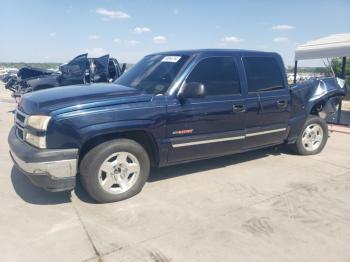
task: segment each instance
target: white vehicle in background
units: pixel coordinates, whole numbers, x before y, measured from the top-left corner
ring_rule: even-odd
[[[15,75],[17,74],[18,70],[17,68],[0,68],[0,80],[2,80],[8,77],[8,76]]]

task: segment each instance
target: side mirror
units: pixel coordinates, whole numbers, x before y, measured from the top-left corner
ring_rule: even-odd
[[[189,98],[201,98],[205,97],[205,88],[204,84],[197,82],[189,82],[191,83],[186,83],[184,87],[182,88],[178,94],[178,98],[180,101],[184,101]]]

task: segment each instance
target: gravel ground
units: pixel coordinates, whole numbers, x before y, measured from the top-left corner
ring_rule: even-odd
[[[342,104],[342,110],[349,111],[350,111],[350,101],[343,101]]]
[[[16,105],[0,85],[0,164],[1,168],[0,185],[0,261],[148,261],[152,262],[187,261],[277,261],[319,261],[350,262],[350,135],[333,133],[324,151],[320,155],[306,157],[293,155],[281,149],[270,149],[154,170],[143,191],[137,196],[123,202],[108,204],[95,204],[79,185],[73,192],[57,193],[48,193],[31,185],[13,166],[8,153],[7,135],[13,122],[12,111]]]

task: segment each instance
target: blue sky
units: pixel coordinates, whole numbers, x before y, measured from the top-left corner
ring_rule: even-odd
[[[295,46],[309,40],[335,33],[350,32],[350,0],[306,1],[296,0],[291,1],[279,0],[274,1],[254,0],[249,1],[207,0],[203,1],[175,0],[171,1],[151,0],[60,0],[56,1],[50,0],[6,0],[1,2],[0,61],[17,62],[65,62],[78,54],[88,51],[93,57],[108,52],[123,62],[135,62],[146,54],[166,50],[206,48],[233,48],[275,51],[282,55],[286,64],[292,65]]]

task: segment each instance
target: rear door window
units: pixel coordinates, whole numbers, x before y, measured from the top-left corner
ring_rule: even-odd
[[[248,92],[264,92],[278,90],[284,88],[284,85],[282,73],[280,67],[278,63],[275,58],[269,57],[244,57],[243,60],[244,65],[247,78],[248,86]]]

